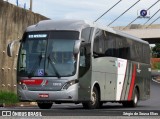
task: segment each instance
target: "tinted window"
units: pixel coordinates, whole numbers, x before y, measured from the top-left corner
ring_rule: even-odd
[[[93,50],[93,54],[95,58],[102,57],[114,57],[126,59],[139,62],[148,63],[149,63],[149,46],[147,44],[143,44],[140,42],[138,42],[128,38],[113,34],[99,29],[97,29],[95,34],[94,41]]]
[[[81,38],[86,42],[89,43],[90,42],[90,38],[92,30],[92,28],[90,27],[83,29],[81,34]]]

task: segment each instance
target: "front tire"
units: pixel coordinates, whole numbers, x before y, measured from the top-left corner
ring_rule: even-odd
[[[94,87],[92,92],[91,95],[91,101],[85,102],[82,103],[84,108],[87,109],[94,109],[99,108],[100,104],[99,95],[99,93],[96,87]]]
[[[41,109],[50,109],[51,108],[53,103],[49,102],[50,103],[44,102],[37,102],[38,107]]]

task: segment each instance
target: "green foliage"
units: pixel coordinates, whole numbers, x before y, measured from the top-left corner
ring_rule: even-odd
[[[155,45],[152,49],[152,56],[156,58],[160,58],[160,44],[155,44]]]
[[[18,99],[16,94],[11,92],[5,91],[0,91],[0,104],[4,104],[2,103],[9,104],[14,104],[18,102]]]
[[[153,69],[160,69],[160,62],[156,62],[154,63],[153,64]]]

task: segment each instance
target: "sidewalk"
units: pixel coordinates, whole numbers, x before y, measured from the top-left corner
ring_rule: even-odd
[[[160,76],[156,76],[158,77],[154,77],[153,80],[159,83],[160,83]]]
[[[160,77],[159,75],[156,79],[156,81],[160,82]]]

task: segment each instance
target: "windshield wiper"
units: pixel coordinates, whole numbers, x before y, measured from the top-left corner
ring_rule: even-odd
[[[43,56],[42,55],[44,54],[40,54],[38,57],[38,62],[34,64],[33,68],[32,68],[30,73],[28,75],[29,79],[30,78],[34,76],[36,70],[37,70],[41,63]]]
[[[49,53],[48,60],[49,62],[50,60],[51,65],[53,68],[57,77],[60,78],[61,78],[61,77],[54,64],[55,64],[55,61],[52,59],[51,58]]]

